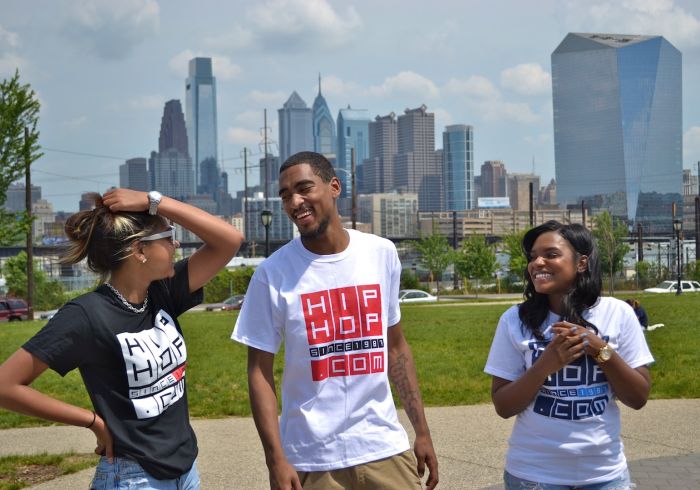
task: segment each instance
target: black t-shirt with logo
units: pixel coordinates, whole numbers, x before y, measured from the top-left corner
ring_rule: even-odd
[[[149,307],[141,314],[130,311],[105,284],[67,303],[23,348],[37,357],[62,376],[78,367],[96,412],[106,421],[113,436],[115,455],[132,457],[149,473],[157,479],[171,479],[179,477],[190,469],[198,453],[196,437],[190,425],[185,383],[187,352],[177,317],[203,300],[202,289],[189,293],[187,259],[176,263],[174,277],[153,282],[149,288]]]

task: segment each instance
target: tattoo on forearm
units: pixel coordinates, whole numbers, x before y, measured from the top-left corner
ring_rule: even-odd
[[[390,379],[397,391],[406,413],[412,424],[418,423],[420,419],[420,414],[421,400],[417,385],[413,387],[409,376],[408,364],[409,360],[405,353],[401,353],[394,359],[389,368],[389,373]]]

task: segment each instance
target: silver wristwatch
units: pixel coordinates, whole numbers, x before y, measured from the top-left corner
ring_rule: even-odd
[[[151,215],[156,215],[158,206],[162,198],[162,194],[157,191],[151,191],[146,195],[148,195],[149,205],[148,213]]]

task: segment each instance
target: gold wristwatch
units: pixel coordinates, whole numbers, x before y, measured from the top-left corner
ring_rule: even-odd
[[[598,364],[602,364],[610,360],[614,352],[614,350],[607,342],[599,351],[597,355],[594,358]]]

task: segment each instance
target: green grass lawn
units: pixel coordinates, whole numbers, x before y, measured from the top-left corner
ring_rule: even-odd
[[[498,318],[510,305],[441,304],[434,305],[408,305],[403,307],[403,328],[414,353],[424,401],[427,406],[443,406],[490,402],[490,377],[482,372]],[[192,417],[250,416],[247,392],[246,369],[246,348],[229,339],[237,313],[229,312],[197,313],[185,314],[181,319],[187,341],[189,364],[187,372],[190,408]],[[647,311],[651,323],[665,323],[665,327],[646,334],[656,362],[651,368],[653,383],[651,398],[700,398],[700,379],[696,374],[700,353],[700,294],[669,295],[663,294],[636,295]],[[63,379],[51,370],[34,382],[35,388],[72,403],[89,408],[89,401],[77,372],[70,373]],[[42,321],[0,324],[0,359],[5,359],[46,322]],[[0,410],[0,428],[40,425],[44,422]],[[282,365],[280,361],[276,365],[277,379],[281,375]]]

